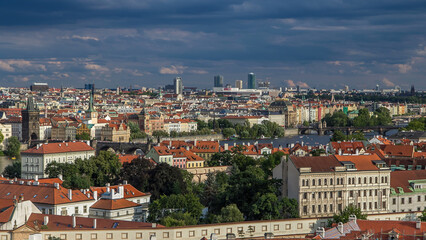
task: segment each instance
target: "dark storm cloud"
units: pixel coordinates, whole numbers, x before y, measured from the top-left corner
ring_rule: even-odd
[[[10,85],[11,80],[17,85],[24,86],[33,81],[45,81],[54,85],[69,84],[77,87],[88,81],[95,81],[100,86],[114,87],[118,84],[156,87],[170,82],[175,75],[181,75],[186,85],[210,87],[213,74],[221,73],[230,84],[236,79],[246,79],[247,72],[255,71],[259,79],[269,79],[277,87],[290,81],[306,83],[311,86],[338,87],[348,84],[352,87],[374,87],[376,83],[406,87],[413,83],[425,89],[424,73],[426,36],[426,3],[422,0],[384,0],[378,1],[308,0],[288,1],[266,0],[221,0],[217,1],[181,0],[147,0],[97,1],[93,0],[55,1],[46,0],[34,1],[0,1],[0,83]]]

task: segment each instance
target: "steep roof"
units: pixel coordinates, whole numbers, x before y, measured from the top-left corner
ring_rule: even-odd
[[[380,146],[383,151],[385,155],[387,155],[395,157],[413,157],[414,149],[414,147],[410,145],[382,145]]]
[[[60,143],[53,143],[41,144],[40,146],[36,146],[30,149],[26,150],[21,153],[25,154],[45,154],[60,153],[71,152],[90,151],[94,151],[95,149],[88,145],[84,142],[62,142]]]

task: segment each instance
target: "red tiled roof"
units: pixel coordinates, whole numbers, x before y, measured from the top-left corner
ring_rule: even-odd
[[[293,162],[297,169],[299,169],[305,167],[311,167],[311,172],[333,172],[335,167],[342,166],[340,162],[332,155],[326,156],[321,156],[299,157],[291,155],[290,155],[290,160]]]
[[[380,146],[386,156],[387,155],[395,157],[413,157],[414,149],[414,147],[410,145],[382,145]]]
[[[51,184],[45,183],[40,184],[36,187],[33,183],[30,186],[26,183],[31,181],[23,181],[23,184],[13,181],[13,183],[9,183],[9,181],[4,181],[0,181],[0,199],[11,199],[15,198],[22,196],[24,200],[29,200],[35,203],[52,204],[62,204],[67,203],[84,201],[93,200],[93,196],[82,193],[80,190],[72,190],[72,200],[69,199],[68,194],[68,190],[60,185],[58,189]]]
[[[39,147],[37,149],[37,146],[27,150],[26,150],[21,153],[34,154],[49,154],[56,153],[73,152],[88,151],[92,151],[96,150],[83,142],[62,142],[60,143],[51,143],[43,144]]]
[[[150,195],[150,193],[144,193],[136,189],[136,188],[129,184],[126,184],[122,185],[124,188],[124,198],[130,198],[144,196]],[[100,196],[107,191],[107,188],[105,187],[90,187],[90,191],[92,192],[97,191],[98,195],[99,196]],[[115,186],[110,186],[110,191],[114,189],[116,193],[120,185],[113,185]]]
[[[9,221],[11,217],[14,210],[14,201],[11,199],[0,199],[0,223],[5,223]]]
[[[396,192],[399,193],[398,187],[402,188],[404,192],[411,192],[413,191],[409,189],[409,180],[417,180],[426,179],[426,170],[408,170],[404,171],[395,171],[391,172],[390,179],[390,186],[395,189]]]
[[[362,170],[360,171],[369,170],[378,170],[377,166],[371,161],[380,160],[382,159],[376,154],[371,154],[373,155],[351,155],[347,156],[339,155],[335,155],[336,159],[340,161],[350,161],[354,163],[357,170]]]
[[[96,209],[113,210],[127,208],[136,207],[141,205],[127,200],[125,199],[100,199],[94,204],[89,208],[93,208]]]
[[[80,217],[76,217],[76,228],[72,228],[73,217],[71,216],[50,215],[44,214],[39,214],[33,213],[29,218],[26,224],[30,227],[35,228],[36,222],[39,226],[39,227],[43,224],[45,216],[48,216],[49,220],[46,229],[42,229],[41,231],[47,231],[70,230],[74,229],[79,230],[93,230],[93,226],[94,218]],[[147,229],[152,228],[152,224],[143,222],[124,221],[107,219],[98,219],[96,224],[98,229],[102,230],[103,229]],[[157,223],[157,227],[165,227]]]

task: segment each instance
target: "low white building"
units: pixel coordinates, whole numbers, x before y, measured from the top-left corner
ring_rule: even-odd
[[[1,149],[5,149],[7,145],[8,139],[9,138],[12,136],[12,125],[10,124],[1,124],[0,122],[0,132],[3,134],[4,138],[4,139],[0,144]]]
[[[51,143],[39,144],[32,148],[25,151],[21,152],[21,177],[25,179],[32,179],[36,177],[43,178],[48,177],[44,172],[47,165],[48,164],[55,161],[61,163],[70,163],[74,162],[77,158],[86,159],[95,156],[95,149],[90,146],[84,142],[63,142],[59,143]]]

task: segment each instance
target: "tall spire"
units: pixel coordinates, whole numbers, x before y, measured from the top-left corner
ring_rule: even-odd
[[[89,107],[88,112],[94,112],[93,102],[94,88],[92,88],[91,92],[90,90],[90,94]]]
[[[34,103],[33,97],[29,97],[27,101],[27,109],[25,109],[29,111],[33,111],[37,110],[37,107]]]

